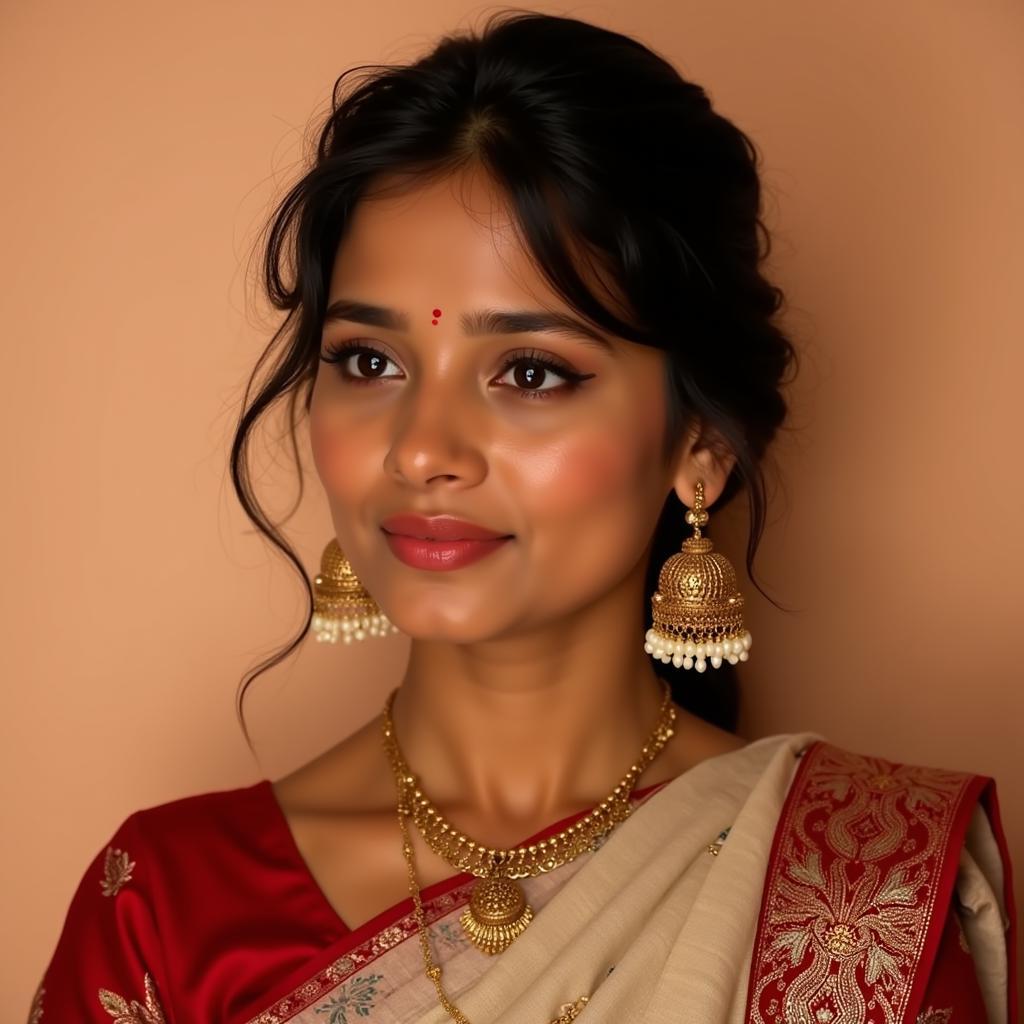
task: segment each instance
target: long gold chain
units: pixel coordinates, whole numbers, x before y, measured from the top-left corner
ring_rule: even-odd
[[[676,713],[668,683],[662,680],[663,698],[657,724],[637,759],[611,794],[582,819],[541,843],[523,845],[509,849],[488,848],[453,830],[417,785],[417,779],[400,754],[391,713],[397,688],[387,697],[382,717],[384,740],[395,777],[398,794],[398,817],[426,975],[434,985],[442,1007],[459,1024],[472,1024],[450,1000],[441,985],[442,968],[433,959],[406,820],[411,816],[432,849],[456,868],[487,878],[520,878],[545,872],[570,861],[584,851],[596,848],[597,841],[631,813],[630,799],[637,780],[672,735]],[[589,1000],[585,994],[573,1002],[561,1005],[558,1016],[549,1024],[570,1024]],[[532,919],[532,910],[526,906],[519,925],[499,947],[504,948]]]

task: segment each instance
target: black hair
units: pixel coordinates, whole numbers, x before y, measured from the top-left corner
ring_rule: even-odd
[[[408,64],[354,66],[338,78],[310,167],[274,209],[261,250],[263,286],[273,307],[287,314],[257,362],[246,389],[230,455],[231,478],[242,507],[257,528],[293,563],[305,585],[310,604],[305,625],[293,640],[242,678],[236,709],[249,742],[241,706],[248,683],[293,651],[310,629],[313,592],[302,563],[258,501],[249,476],[248,446],[252,429],[272,405],[285,398],[294,453],[298,407],[309,410],[333,261],[352,211],[385,174],[421,181],[479,164],[504,193],[521,240],[550,284],[583,318],[613,335],[666,350],[667,410],[662,456],[668,458],[689,427],[700,426],[703,443],[736,459],[717,508],[745,489],[751,514],[745,566],[754,585],[753,560],[764,529],[767,499],[762,459],[788,408],[780,387],[796,361],[795,348],[776,321],[784,294],[761,273],[771,242],[762,218],[758,151],[745,133],[714,110],[706,93],[650,48],[626,35],[576,19],[507,8],[489,16],[482,30],[446,35],[424,56]],[[683,684],[692,674],[655,661],[679,704],[727,729],[736,728],[737,682],[728,664],[708,675],[700,688]],[[672,491],[659,517],[647,570],[647,593],[654,593],[660,566],[690,531],[684,522],[685,508]],[[613,288],[601,298],[587,285],[580,258],[608,272]],[[637,643],[651,623],[649,606]]]

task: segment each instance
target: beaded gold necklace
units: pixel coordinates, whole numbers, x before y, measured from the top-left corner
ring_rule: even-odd
[[[487,955],[502,952],[526,929],[534,915],[516,879],[548,872],[599,846],[604,836],[632,813],[631,795],[639,778],[674,733],[675,709],[667,682],[661,680],[663,693],[658,722],[638,757],[611,793],[578,821],[543,841],[501,850],[474,842],[450,825],[423,792],[398,747],[391,711],[397,690],[392,690],[385,702],[382,718],[383,739],[395,777],[398,794],[398,816],[426,974],[435,986],[442,1006],[459,1024],[471,1024],[445,994],[441,985],[441,967],[432,961],[407,824],[410,816],[430,848],[456,869],[470,872],[480,878],[459,921],[471,942]],[[588,998],[583,996],[573,1004],[567,1004],[557,1022],[573,1020]]]

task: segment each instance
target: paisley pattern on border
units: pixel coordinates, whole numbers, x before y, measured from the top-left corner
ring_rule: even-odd
[[[801,1021],[825,1024],[898,1024],[904,1020],[915,971],[934,910],[936,887],[949,834],[971,774],[890,762],[818,742],[811,749],[779,824],[779,844],[768,870],[764,909],[751,969],[750,1021],[755,1024]]]
[[[115,1024],[166,1024],[166,1018],[156,996],[155,983],[149,973],[144,972],[145,1006],[143,1006],[133,999],[130,1003],[121,996],[104,988],[98,990],[99,1001],[108,1014],[115,1019]]]

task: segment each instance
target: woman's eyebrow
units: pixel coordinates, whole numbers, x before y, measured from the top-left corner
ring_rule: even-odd
[[[538,333],[552,333],[576,336],[611,351],[614,347],[605,337],[583,322],[567,314],[530,310],[503,310],[485,309],[462,315],[460,321],[463,332],[469,336],[492,334]],[[325,313],[324,324],[334,321],[343,320],[398,331],[408,331],[410,318],[407,313],[367,303],[341,298],[331,303]]]

